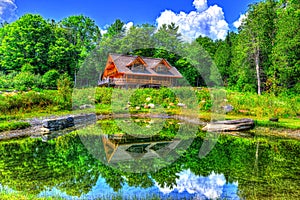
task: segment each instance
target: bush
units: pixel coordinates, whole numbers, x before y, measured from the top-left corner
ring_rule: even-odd
[[[10,114],[18,112],[28,112],[32,110],[33,109],[49,109],[49,107],[58,105],[56,104],[58,103],[54,100],[58,97],[57,91],[45,91],[41,93],[33,91],[28,91],[30,92],[14,93],[8,93],[4,95],[0,95],[0,112],[3,114]]]
[[[46,88],[55,89],[57,86],[57,80],[59,79],[60,75],[58,71],[54,69],[52,70],[50,70],[43,75],[42,78],[43,87]]]
[[[59,98],[57,100],[59,105],[61,109],[65,109],[70,110],[72,109],[72,100],[71,102],[72,96],[72,83],[70,77],[66,74],[62,74],[59,78],[57,82],[57,86]]]
[[[33,88],[37,88],[41,87],[41,79],[39,75],[35,75],[30,72],[21,72],[15,76],[13,80],[13,84],[14,88],[18,90],[23,91]]]

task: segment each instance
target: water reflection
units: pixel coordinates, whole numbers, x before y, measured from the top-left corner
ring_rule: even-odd
[[[199,131],[196,138],[191,141],[184,137],[177,137],[175,133],[179,124],[175,121],[169,121],[158,135],[149,135],[144,137],[131,135],[127,135],[119,130],[112,121],[102,121],[100,125],[105,127],[105,133],[97,132],[98,126],[88,127],[44,142],[40,139],[32,138],[0,142],[0,184],[0,188],[9,188],[8,192],[18,191],[41,196],[59,196],[71,199],[93,199],[104,196],[108,200],[115,196],[127,199],[131,196],[147,199],[151,197],[176,199],[186,197],[186,199],[277,199],[299,199],[300,193],[300,141],[291,139],[271,138],[259,136],[245,138],[227,135],[220,136],[213,150],[204,158],[199,159],[199,150],[204,140],[203,132]],[[136,173],[131,172],[128,167],[144,168],[148,170]],[[89,150],[82,142],[83,137],[93,145]],[[172,159],[172,162],[163,163],[160,161]],[[186,148],[180,152],[181,146]],[[146,162],[136,162],[144,159]],[[171,156],[177,156],[175,160]],[[127,158],[134,163],[128,162]],[[187,149],[185,144],[189,144]],[[92,155],[90,150],[94,151]]]
[[[238,188],[237,182],[231,183],[226,183],[225,175],[219,174],[215,174],[213,171],[208,177],[199,176],[195,175],[190,169],[184,170],[177,174],[178,178],[177,178],[175,183],[170,187],[166,186],[161,188],[158,184],[153,178],[154,186],[146,188],[129,186],[126,181],[120,191],[116,192],[106,183],[106,179],[100,176],[97,181],[96,185],[86,194],[80,195],[82,197],[70,196],[65,193],[60,191],[56,188],[52,188],[51,190],[45,190],[38,195],[41,197],[61,197],[72,200],[77,199],[94,199],[98,198],[103,199],[110,199],[114,197],[122,197],[126,199],[136,198],[137,199],[147,199],[151,198],[170,199],[230,199],[234,200],[239,198],[237,194]]]
[[[164,119],[164,124],[162,128],[159,122],[160,132],[153,134],[151,131],[149,134],[138,132],[134,132],[134,127],[127,127],[125,132],[119,125],[125,121],[124,119],[116,119],[114,120],[103,120],[94,126],[90,126],[85,129],[79,130],[78,133],[83,143],[91,155],[102,162],[110,166],[123,171],[136,173],[145,172],[156,171],[171,164],[180,157],[180,152],[184,151],[189,147],[196,135],[197,134],[190,134],[197,130],[198,125],[178,123],[179,121],[172,119]],[[144,119],[135,119],[135,122],[139,123],[139,126],[145,126],[152,120]],[[180,127],[185,127],[185,131],[189,132],[189,134],[183,134]],[[151,126],[156,126],[156,123],[151,123]]]

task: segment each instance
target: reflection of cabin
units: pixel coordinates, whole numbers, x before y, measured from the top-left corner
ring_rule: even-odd
[[[182,78],[182,75],[178,72],[176,68],[170,65],[167,60],[159,58],[146,58],[138,56],[132,56],[116,54],[109,54],[107,62],[104,71],[98,84],[100,86],[107,85],[111,85],[119,87],[127,86],[132,87],[141,87],[170,86],[175,86],[177,82],[177,79]]]
[[[160,140],[155,137],[146,137],[142,138],[140,137],[136,138],[126,134],[124,135],[103,135],[102,140],[106,156],[107,162],[110,163],[114,163],[122,161],[127,161],[139,159],[158,158],[163,158],[170,154],[170,152],[174,151],[175,149],[181,141],[177,139],[169,140]]]

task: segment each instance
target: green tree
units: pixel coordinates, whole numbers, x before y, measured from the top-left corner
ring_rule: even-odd
[[[271,62],[270,56],[274,42],[275,33],[276,5],[277,5],[275,0],[267,0],[264,2],[262,2],[251,5],[248,11],[247,17],[244,22],[240,28],[239,38],[237,46],[235,50],[235,54],[241,54],[235,56],[237,57],[234,68],[242,67],[247,69],[245,70],[249,72],[254,68],[257,82],[257,93],[260,95],[263,88],[263,85],[266,81],[266,77],[267,73],[270,68]],[[250,73],[249,76],[253,76]]]
[[[84,59],[89,52],[95,48],[99,41],[101,37],[100,28],[96,25],[95,21],[88,17],[81,15],[74,15],[76,16],[71,16],[64,19],[60,22],[60,23],[65,30],[67,30],[67,38],[71,44],[72,44],[81,50],[81,55]]]
[[[122,39],[122,43],[121,50],[124,53],[133,53],[137,55],[142,54],[146,54],[145,49],[149,49],[154,47],[155,46],[152,35],[154,34],[155,28],[154,26],[148,24],[144,24],[140,26],[132,26],[127,32],[126,36]],[[139,49],[140,50],[144,48],[144,51],[139,53]]]
[[[203,48],[208,52],[211,57],[215,57],[214,56],[216,52],[218,43],[222,43],[220,42],[214,41],[210,38],[206,36],[207,37],[199,36],[196,40],[196,42],[199,42],[197,43],[203,47],[201,48]]]
[[[34,66],[34,73],[43,73],[48,70],[46,60],[47,62],[48,49],[51,43],[52,43],[53,37],[50,25],[40,15],[26,14],[16,21],[10,24],[3,27],[4,36],[1,41],[0,52],[1,57],[0,64],[4,70],[9,72],[14,71],[20,71],[22,66],[25,64],[29,64]]]
[[[232,74],[232,69],[230,68],[232,60],[232,51],[233,41],[236,37],[237,34],[233,32],[231,32],[225,37],[227,38],[223,41],[219,42],[219,45],[217,49],[213,58],[216,65],[220,73],[225,84],[226,85],[228,85],[228,80],[229,78]]]
[[[278,19],[276,25],[277,31],[274,49],[273,49],[272,53],[273,69],[271,70],[272,84],[276,89],[278,84],[285,88],[290,88],[294,87],[298,84],[300,84],[300,33],[299,29],[300,25],[300,1],[298,0],[293,1],[283,1],[282,7],[277,11],[278,15]]]
[[[77,64],[79,57],[79,52],[77,48],[72,44],[68,42],[65,38],[59,37],[58,37],[54,43],[50,45],[48,55],[48,64],[51,69],[55,69],[61,73],[68,73],[72,78],[77,70]]]
[[[107,32],[105,35],[107,37],[120,37],[124,36],[125,32],[125,26],[124,28],[125,23],[119,19],[117,19],[113,24],[108,27]]]
[[[155,41],[155,48],[168,50],[169,51],[175,53],[177,53],[182,48],[181,45],[182,44],[181,35],[178,30],[179,30],[179,26],[176,26],[175,22],[170,24],[163,24],[153,36]]]

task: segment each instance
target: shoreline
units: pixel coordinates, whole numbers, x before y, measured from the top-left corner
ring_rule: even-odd
[[[29,123],[32,125],[29,128],[22,129],[0,132],[0,141],[8,141],[8,140],[25,138],[29,137],[34,138],[39,138],[37,137],[43,138],[46,134],[41,131],[41,129],[43,126],[43,121],[46,120],[56,119],[64,117],[84,116],[85,115],[95,114],[96,116],[96,120],[94,123],[99,120],[107,119],[122,118],[127,118],[131,116],[135,117],[139,117],[164,118],[170,118],[188,122],[188,123],[192,123],[200,126],[204,126],[208,123],[203,121],[199,118],[197,119],[186,116],[176,115],[158,115],[141,113],[133,114],[120,114],[116,115],[108,114],[103,114],[97,115],[95,113],[83,113],[79,114],[69,114],[56,116],[52,116],[37,118],[32,118],[25,120],[21,120]],[[276,127],[267,127],[256,125],[254,129],[250,130],[250,133],[255,131],[254,135],[265,136],[277,137],[281,137],[300,140],[300,129],[292,129]],[[61,134],[58,132],[63,132],[68,133],[79,129],[94,122],[89,122],[85,121],[85,122],[78,123],[73,127],[65,129],[59,131],[55,131],[48,135],[49,136],[54,135],[58,136]],[[228,134],[238,136],[242,136],[249,132],[243,132],[234,131],[230,132],[220,132],[220,134]]]

